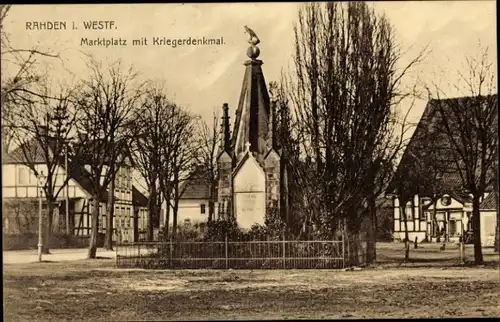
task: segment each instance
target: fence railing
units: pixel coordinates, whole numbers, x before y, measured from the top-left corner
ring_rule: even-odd
[[[193,269],[202,268],[225,269],[280,269],[303,268],[307,269],[316,268],[341,268],[346,266],[346,260],[349,255],[343,241],[242,241],[202,242],[189,241],[177,242],[170,241],[162,242],[140,242],[119,244],[116,248],[116,263],[119,268],[180,268]]]

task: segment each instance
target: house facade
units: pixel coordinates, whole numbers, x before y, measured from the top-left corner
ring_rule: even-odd
[[[46,207],[45,195],[33,170],[22,162],[23,154],[17,149],[8,154],[4,154],[2,167],[3,219],[4,233],[21,233],[34,232],[38,229],[38,225],[27,225],[34,217],[38,218],[38,206],[30,208],[30,205],[37,204],[42,198],[42,210],[45,211]],[[89,236],[91,232],[91,214],[93,210],[92,195],[92,184],[89,180],[89,174],[84,165],[72,170],[67,186],[61,188],[66,178],[67,173],[63,165],[56,165],[54,170],[55,178],[55,192],[60,191],[54,206],[53,228],[55,232],[66,232],[66,202],[69,206],[69,222],[70,232],[77,236]],[[133,194],[134,188],[132,184],[132,168],[127,166],[120,169],[116,175],[114,191],[115,205],[113,220],[113,241],[134,241],[134,237],[138,238],[133,229],[139,229],[139,220],[134,218],[135,214],[144,216],[145,203],[133,199],[141,199],[138,193]],[[107,224],[106,220],[108,195],[107,191],[101,198],[99,208],[99,233],[105,233]],[[35,157],[31,162],[38,173],[48,173],[44,159],[35,155]],[[16,209],[24,208],[31,212],[23,214]],[[37,149],[36,143],[32,140],[33,150]]]
[[[408,237],[410,241],[414,241],[416,237],[418,242],[427,241],[444,241],[457,242],[461,236],[463,236],[472,231],[471,219],[472,213],[472,206],[471,199],[466,197],[454,195],[445,194],[439,198],[436,198],[434,203],[429,197],[422,197],[415,195],[412,201],[408,202],[404,210],[406,215],[406,224],[404,219],[403,208],[397,197],[393,197],[394,223],[394,231],[393,236],[395,240],[404,240],[406,229],[408,230]],[[494,193],[486,193],[482,199],[480,208],[481,220],[481,241],[483,246],[493,246],[496,223],[496,210],[494,206]]]
[[[466,97],[441,100],[432,100],[428,103],[420,120],[404,152],[393,179],[387,191],[387,196],[392,199],[394,219],[394,230],[393,235],[395,240],[404,240],[406,230],[410,240],[427,241],[457,241],[460,236],[470,237],[473,233],[472,224],[472,196],[464,186],[459,168],[460,162],[453,159],[453,152],[450,148],[447,139],[442,130],[442,118],[446,116],[446,108],[451,104],[467,108],[471,98]],[[483,246],[493,246],[494,238],[490,238],[491,230],[495,231],[498,207],[494,198],[496,194],[495,188],[498,184],[495,179],[495,169],[490,169],[486,173],[486,181],[485,192],[480,199],[480,233]],[[496,95],[486,97],[496,100]],[[405,200],[406,204],[402,204],[401,200]]]
[[[178,202],[177,221],[178,225],[200,224],[202,225],[208,222],[210,209],[210,187],[205,181],[197,178],[192,178],[191,180],[187,180],[181,185],[180,189],[182,192]],[[172,205],[174,201],[172,199],[170,205],[164,204],[162,212],[162,225],[166,226],[166,214],[165,210],[167,206],[170,208],[169,226],[173,226],[173,214],[174,210]],[[218,203],[214,201],[213,210],[213,218],[215,221],[218,210]],[[215,191],[213,196],[217,196],[217,192]]]

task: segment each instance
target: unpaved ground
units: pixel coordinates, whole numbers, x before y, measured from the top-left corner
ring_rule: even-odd
[[[61,263],[41,263],[4,265],[4,316],[6,321],[38,321],[81,320],[94,321],[155,320],[274,319],[292,318],[299,319],[357,318],[462,317],[500,316],[500,272],[497,267],[467,268],[453,268],[411,267],[363,269],[359,271],[317,270],[186,270],[171,271],[151,270],[120,270],[113,268],[112,259]]]

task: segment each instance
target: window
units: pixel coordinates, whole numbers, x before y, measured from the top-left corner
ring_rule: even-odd
[[[200,206],[200,210],[201,214],[205,214],[206,212],[206,208],[205,204],[201,204]]]
[[[457,231],[457,227],[459,222],[454,220],[450,220],[449,223],[449,235],[456,235]]]
[[[28,184],[28,174],[25,168],[21,167],[19,167],[18,170],[18,184],[20,185],[24,185]]]
[[[467,231],[472,231],[472,214],[471,212],[467,212],[467,216],[468,220],[467,225]]]

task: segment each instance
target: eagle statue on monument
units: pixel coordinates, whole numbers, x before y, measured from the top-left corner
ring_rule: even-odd
[[[254,46],[255,46],[260,43],[260,40],[254,31],[247,26],[245,25],[244,27],[247,34],[248,32],[250,39],[249,37],[248,43],[249,43]]]

